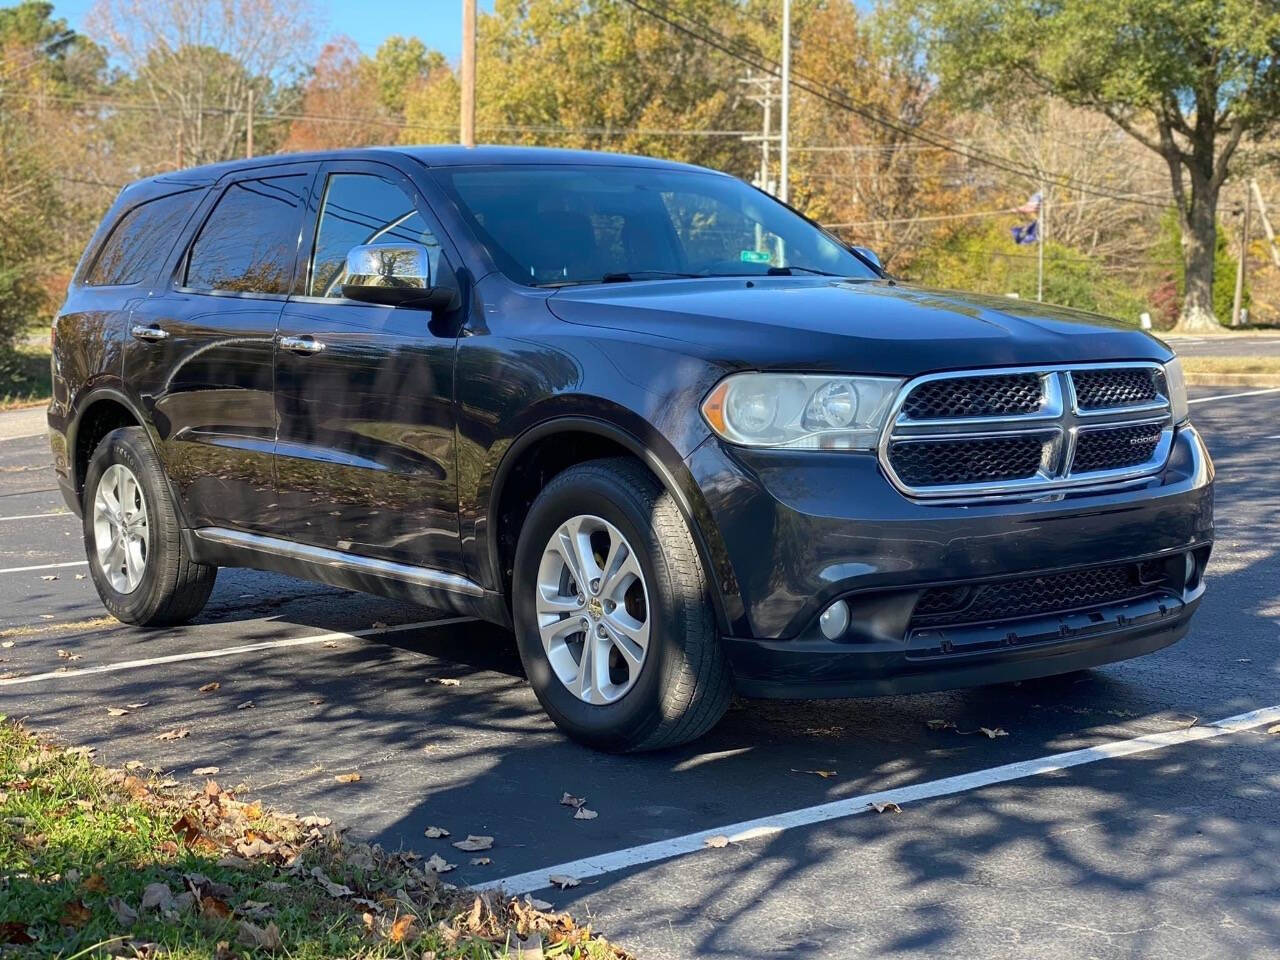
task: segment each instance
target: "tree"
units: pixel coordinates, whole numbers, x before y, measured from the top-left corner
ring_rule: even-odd
[[[302,117],[291,123],[282,148],[287,151],[313,150],[364,146],[394,141],[398,132],[395,120],[379,103],[380,96],[376,73],[368,58],[363,56],[350,38],[340,37],[324,45],[313,70],[302,89],[301,102]]]
[[[161,121],[148,126],[154,142],[156,131],[163,131],[169,140],[161,146],[177,165],[208,163],[243,155],[251,102],[257,112],[265,112],[271,92],[290,83],[306,62],[313,34],[308,0],[98,0],[89,17],[91,29],[104,37],[109,50],[130,72],[121,86],[149,104]],[[158,158],[151,158],[150,169],[162,166]]]
[[[993,103],[1019,96],[1052,96],[1102,113],[1142,145],[1159,155],[1167,166],[1179,222],[1187,288],[1178,325],[1187,330],[1217,329],[1213,303],[1218,198],[1235,152],[1246,136],[1263,134],[1280,123],[1280,6],[1273,0],[900,0],[899,15],[914,20],[930,40],[931,62],[948,91],[970,103]]]

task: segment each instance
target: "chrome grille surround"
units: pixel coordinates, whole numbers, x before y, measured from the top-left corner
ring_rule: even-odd
[[[1013,496],[1134,482],[1162,470],[1171,450],[1174,428],[1170,404],[1164,392],[1163,365],[1148,360],[1109,363],[1071,364],[955,371],[925,375],[906,382],[896,397],[878,446],[879,461],[887,477],[900,492],[914,498],[963,500]],[[929,483],[905,481],[894,465],[895,456],[908,444],[932,444],[942,450],[965,441],[1030,436],[1045,438],[1044,455],[1037,469],[1027,475],[993,481]],[[1040,378],[1042,394],[1039,408],[1035,412],[977,417],[958,412],[956,416],[927,419],[913,419],[903,410],[915,389],[937,381],[1033,374]],[[1085,432],[1145,427],[1147,447],[1151,430],[1159,433],[1150,455],[1137,462],[1111,468],[1077,469],[1075,463],[1077,440]],[[1093,383],[1099,374],[1115,370],[1119,380],[1137,373],[1148,375],[1157,387],[1155,398],[1110,407],[1082,408],[1076,396],[1072,372],[1088,373]]]

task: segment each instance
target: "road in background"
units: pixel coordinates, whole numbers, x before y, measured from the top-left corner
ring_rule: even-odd
[[[908,697],[816,703],[738,702],[710,736],[673,752],[620,758],[586,751],[557,735],[524,682],[509,634],[475,622],[401,627],[448,615],[269,574],[226,569],[200,622],[168,631],[141,631],[107,620],[81,565],[83,555],[78,522],[60,503],[43,438],[0,441],[0,569],[47,567],[0,575],[1,711],[66,742],[96,746],[99,760],[116,765],[135,758],[193,782],[196,767],[217,766],[224,787],[243,781],[276,806],[333,816],[365,836],[459,864],[449,879],[480,882],[891,787],[920,783],[1113,741],[1180,729],[1280,703],[1280,479],[1274,467],[1280,393],[1200,403],[1192,408],[1218,463],[1218,536],[1206,597],[1189,638],[1152,656],[1055,681]],[[1280,805],[1280,737],[1260,729],[905,805],[902,813],[859,815],[583,881],[576,890],[539,892],[645,957],[855,956],[895,951],[942,956],[1280,955]],[[488,867],[423,832],[428,825],[496,837]],[[928,728],[931,719],[1009,731],[999,739]],[[564,791],[585,798],[598,819],[576,821],[558,801]],[[172,728],[191,732],[175,743],[155,739]],[[339,785],[334,775],[356,770],[361,781]],[[115,718],[106,707],[147,703]]]

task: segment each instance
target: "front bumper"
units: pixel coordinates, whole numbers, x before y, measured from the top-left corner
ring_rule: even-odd
[[[1167,466],[1160,474],[1124,489],[1056,494],[1017,501],[930,504],[905,498],[885,480],[873,455],[740,450],[709,440],[688,458],[725,548],[715,571],[731,625],[725,642],[740,693],[751,696],[826,697],[926,691],[1051,675],[1140,655],[1173,643],[1185,634],[1204,588],[1200,576],[1212,543],[1213,467],[1198,432],[1189,426],[1178,429]],[[1037,610],[1015,618],[922,628],[911,619],[917,602],[927,588],[982,584],[1144,561],[1165,570],[1158,588],[1143,595],[1057,610]],[[836,599],[846,599],[854,615],[851,628],[834,642],[818,631],[818,614]],[[1196,561],[1182,573],[1188,554]]]

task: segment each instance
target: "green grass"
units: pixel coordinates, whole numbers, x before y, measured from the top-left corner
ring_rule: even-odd
[[[0,346],[0,409],[12,408],[48,401],[51,391],[50,347],[47,327],[23,337],[12,347]]]
[[[1254,356],[1183,356],[1181,360],[1184,370],[1189,373],[1261,374],[1280,374],[1280,356],[1268,355]],[[1174,340],[1175,350],[1177,345]]]
[[[545,956],[584,960],[624,959],[627,955],[562,914],[545,913],[527,902],[488,900],[450,888],[414,858],[346,841],[328,823],[279,814],[208,785],[202,794],[168,787],[134,773],[98,767],[79,753],[39,741],[0,716],[0,954],[62,958],[149,955],[157,949],[177,959],[279,954],[291,958],[488,958],[518,956],[517,943],[542,938]],[[146,890],[166,886],[173,900],[160,908],[142,908]],[[349,890],[326,888],[312,871]]]

